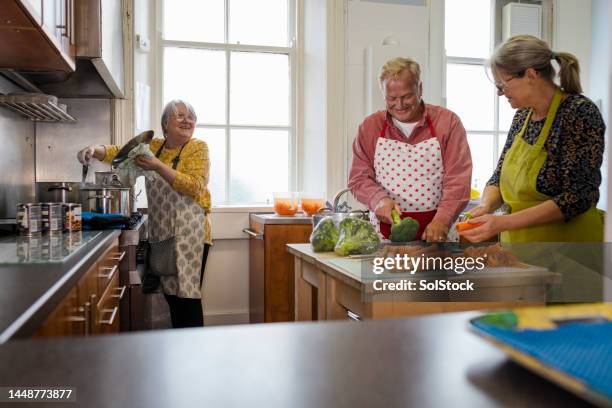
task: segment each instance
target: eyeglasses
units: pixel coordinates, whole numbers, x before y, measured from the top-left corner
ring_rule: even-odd
[[[173,115],[170,116],[175,118],[177,122],[186,122],[195,123],[196,119],[191,115],[189,115],[187,116],[180,113],[179,114]]]
[[[512,78],[510,78],[503,83],[494,83],[494,85],[497,89],[498,93],[505,93],[509,86],[509,82],[510,82],[515,79],[524,77],[525,71],[521,73],[515,74],[510,77]]]

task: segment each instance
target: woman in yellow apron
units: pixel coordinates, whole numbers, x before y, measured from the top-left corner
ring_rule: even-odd
[[[545,42],[534,37],[522,35],[511,38],[497,49],[489,62],[499,95],[506,96],[511,106],[517,110],[505,146],[494,174],[487,184],[480,204],[470,212],[474,218],[468,222],[479,225],[461,234],[471,242],[481,242],[500,234],[502,242],[511,243],[540,242],[603,242],[603,219],[596,207],[598,201],[604,146],[605,125],[596,105],[581,94],[578,60],[570,53],[553,53]],[[505,215],[492,215],[505,202],[510,212]],[[556,73],[552,61],[559,65],[560,87],[554,83]]]

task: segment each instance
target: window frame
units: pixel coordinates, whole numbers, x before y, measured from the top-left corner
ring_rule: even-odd
[[[221,51],[225,53],[226,86],[225,119],[224,123],[220,124],[200,122],[195,125],[196,129],[223,129],[225,133],[225,197],[221,200],[213,200],[212,207],[262,205],[270,205],[272,201],[271,196],[264,202],[238,202],[229,200],[231,188],[231,129],[271,130],[284,130],[288,132],[288,161],[287,165],[289,190],[294,191],[297,184],[297,105],[298,75],[297,54],[297,0],[287,0],[287,36],[289,43],[287,47],[228,43],[229,39],[229,4],[230,0],[224,0],[225,19],[224,26],[224,43],[176,40],[167,40],[163,38],[164,28],[163,23],[164,19],[163,10],[165,0],[155,0],[156,14],[156,35],[155,60],[156,68],[154,101],[155,107],[152,111],[160,118],[164,103],[163,86],[165,49],[174,47]],[[276,125],[238,125],[230,123],[230,95],[231,53],[236,51],[278,54],[287,55],[289,63],[289,122],[286,126]],[[263,158],[254,157],[255,161]]]
[[[494,106],[493,129],[475,130],[465,129],[466,134],[489,136],[493,137],[493,150],[491,160],[494,171],[503,148],[503,145],[499,143],[501,136],[507,137],[509,130],[500,129],[499,117],[500,109],[499,96],[493,83],[491,86],[491,91],[493,95]],[[480,66],[485,76],[485,70],[486,58],[479,58],[455,56],[450,56],[446,54],[446,45],[444,41],[444,94],[445,96],[444,101],[447,106],[446,90],[448,84],[447,71],[448,64],[463,65]],[[497,20],[496,19],[496,0],[489,0],[490,10],[490,40],[489,55],[491,55],[495,48]],[[443,38],[445,38],[446,13],[444,13],[443,30],[444,31]],[[477,187],[481,191],[486,185],[487,180],[483,180],[483,185]],[[446,10],[446,0],[443,0],[443,10]],[[472,178],[472,187],[474,187]]]

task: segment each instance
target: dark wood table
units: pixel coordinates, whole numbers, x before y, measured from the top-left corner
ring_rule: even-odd
[[[68,406],[99,407],[232,407],[482,407],[495,406],[518,407],[546,407],[589,406],[586,402],[508,360],[504,354],[468,331],[468,321],[475,313],[456,313],[433,316],[360,322],[286,323],[175,330],[114,335],[105,337],[38,341],[20,340],[0,345],[0,386],[76,386],[77,403]]]

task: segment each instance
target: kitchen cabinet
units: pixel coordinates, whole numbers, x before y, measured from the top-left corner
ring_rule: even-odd
[[[75,286],[50,315],[37,332],[34,337],[79,336],[112,333],[118,333],[120,326],[120,304],[125,292],[126,286],[119,287],[119,264],[126,254],[118,249],[118,240],[114,240],[110,246],[98,259],[79,280]]]
[[[372,287],[372,281],[361,277],[362,261],[338,256],[334,252],[314,253],[309,244],[290,244],[287,249],[294,257],[295,283],[295,311],[295,321],[329,320],[350,320],[379,319],[393,317],[404,317],[440,313],[488,309],[502,309],[526,306],[540,306],[545,304],[547,291],[551,285],[559,283],[560,275],[539,267],[521,268],[495,268],[447,278],[460,280],[466,277],[475,282],[474,286],[478,288],[477,295],[462,292],[426,291],[404,292],[375,292]],[[422,279],[421,275],[410,279]],[[482,300],[495,299],[497,301],[484,301]]]
[[[286,244],[308,242],[312,229],[311,217],[301,216],[283,217],[272,214],[250,214],[250,228],[244,231],[250,236],[249,249],[249,293],[250,323],[294,321],[294,267],[293,256],[286,251]]]
[[[74,0],[4,0],[0,12],[0,41],[3,45],[0,49],[0,68],[7,68],[28,71],[48,71],[71,72],[75,70],[76,51],[74,17]]]

